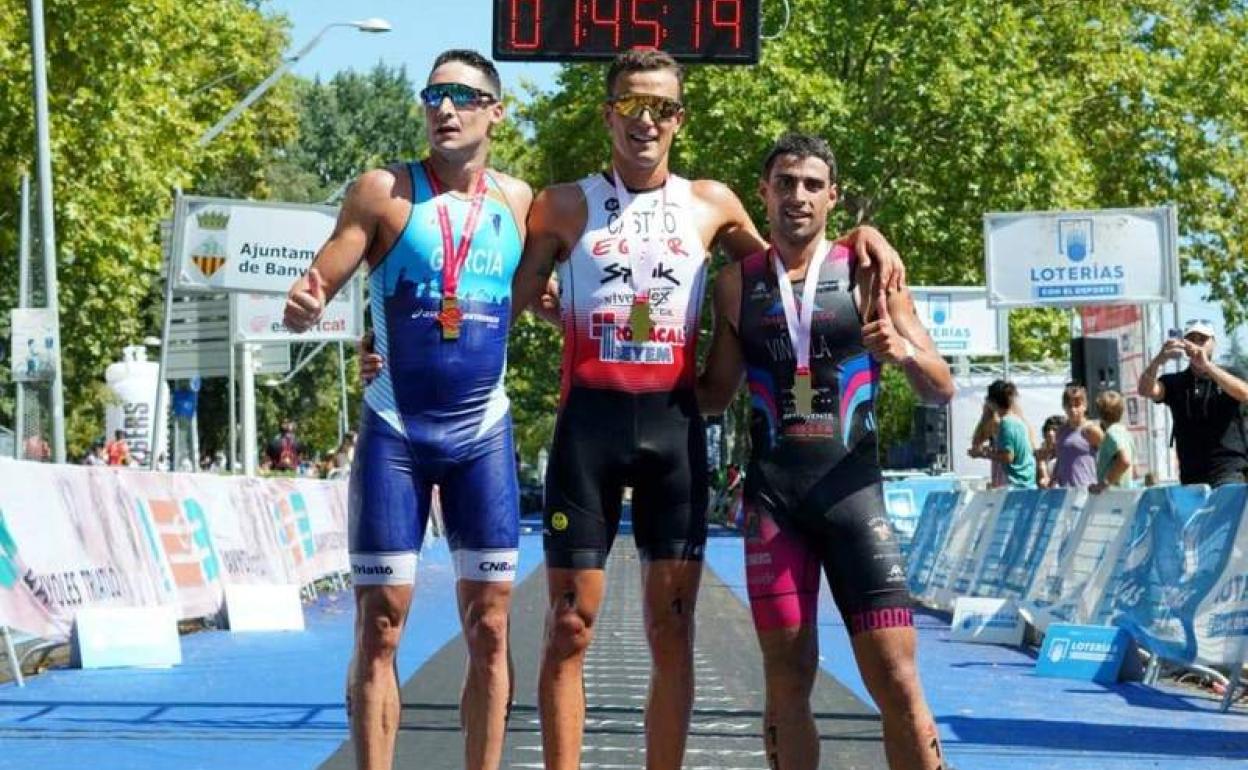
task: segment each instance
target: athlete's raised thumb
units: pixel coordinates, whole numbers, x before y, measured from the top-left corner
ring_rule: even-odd
[[[877,307],[876,320],[890,320],[888,308],[888,298],[884,289],[880,288],[877,294],[876,303]]]
[[[323,301],[325,294],[324,282],[317,268],[311,268],[307,275],[307,291],[319,300]]]

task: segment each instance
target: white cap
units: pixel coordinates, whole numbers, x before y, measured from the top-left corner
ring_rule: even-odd
[[[1183,336],[1186,337],[1192,334],[1200,334],[1212,339],[1216,336],[1213,328],[1209,321],[1201,320],[1191,320],[1186,323],[1183,332]]]

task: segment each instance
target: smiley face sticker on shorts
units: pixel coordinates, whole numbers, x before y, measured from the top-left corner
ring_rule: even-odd
[[[568,525],[568,518],[566,514],[562,512],[554,512],[551,517],[551,525],[554,530],[559,531],[563,531],[567,529]]]

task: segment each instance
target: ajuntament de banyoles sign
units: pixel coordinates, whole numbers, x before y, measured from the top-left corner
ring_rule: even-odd
[[[185,196],[179,200],[174,219],[174,257],[177,261],[176,287],[183,290],[196,290],[286,294],[294,281],[306,272],[317,252],[331,234],[337,215],[336,207],[316,205],[266,202]]]
[[[1048,212],[992,213],[984,215],[985,257],[989,304],[995,307],[1078,306],[1096,304],[1134,304],[1171,303],[1176,299],[1179,283],[1177,252],[1177,213],[1174,207]]]

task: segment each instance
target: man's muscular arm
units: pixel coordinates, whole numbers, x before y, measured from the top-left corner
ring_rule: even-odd
[[[767,248],[768,244],[762,238],[737,195],[725,185],[713,180],[696,180],[691,184],[696,207],[695,215],[699,230],[708,249],[715,247],[721,248],[733,262]]]
[[[353,183],[346,196],[333,231],[314,259],[307,274],[294,282],[289,292],[284,312],[284,324],[293,331],[302,332],[310,328],[320,319],[327,303],[355,272],[371,247],[383,211],[394,193],[396,175],[391,169],[375,169],[364,173]]]
[[[551,186],[537,195],[529,211],[527,235],[521,260],[513,277],[511,315],[513,321],[538,300],[546,290],[558,259],[569,253],[573,242],[585,222],[586,208],[579,186],[572,184]]]
[[[925,403],[942,404],[949,402],[955,394],[953,379],[947,363],[939,354],[922,324],[918,320],[908,288],[885,295],[882,290],[878,292],[875,305],[877,317],[863,327],[864,344],[878,361],[900,366],[911,385]]]
[[[705,414],[722,414],[731,403],[739,388],[745,371],[744,360],[737,326],[739,315],[741,284],[741,274],[736,265],[728,265],[718,272],[713,289],[713,330],[709,353],[703,370],[698,379],[696,390],[700,411]]]

